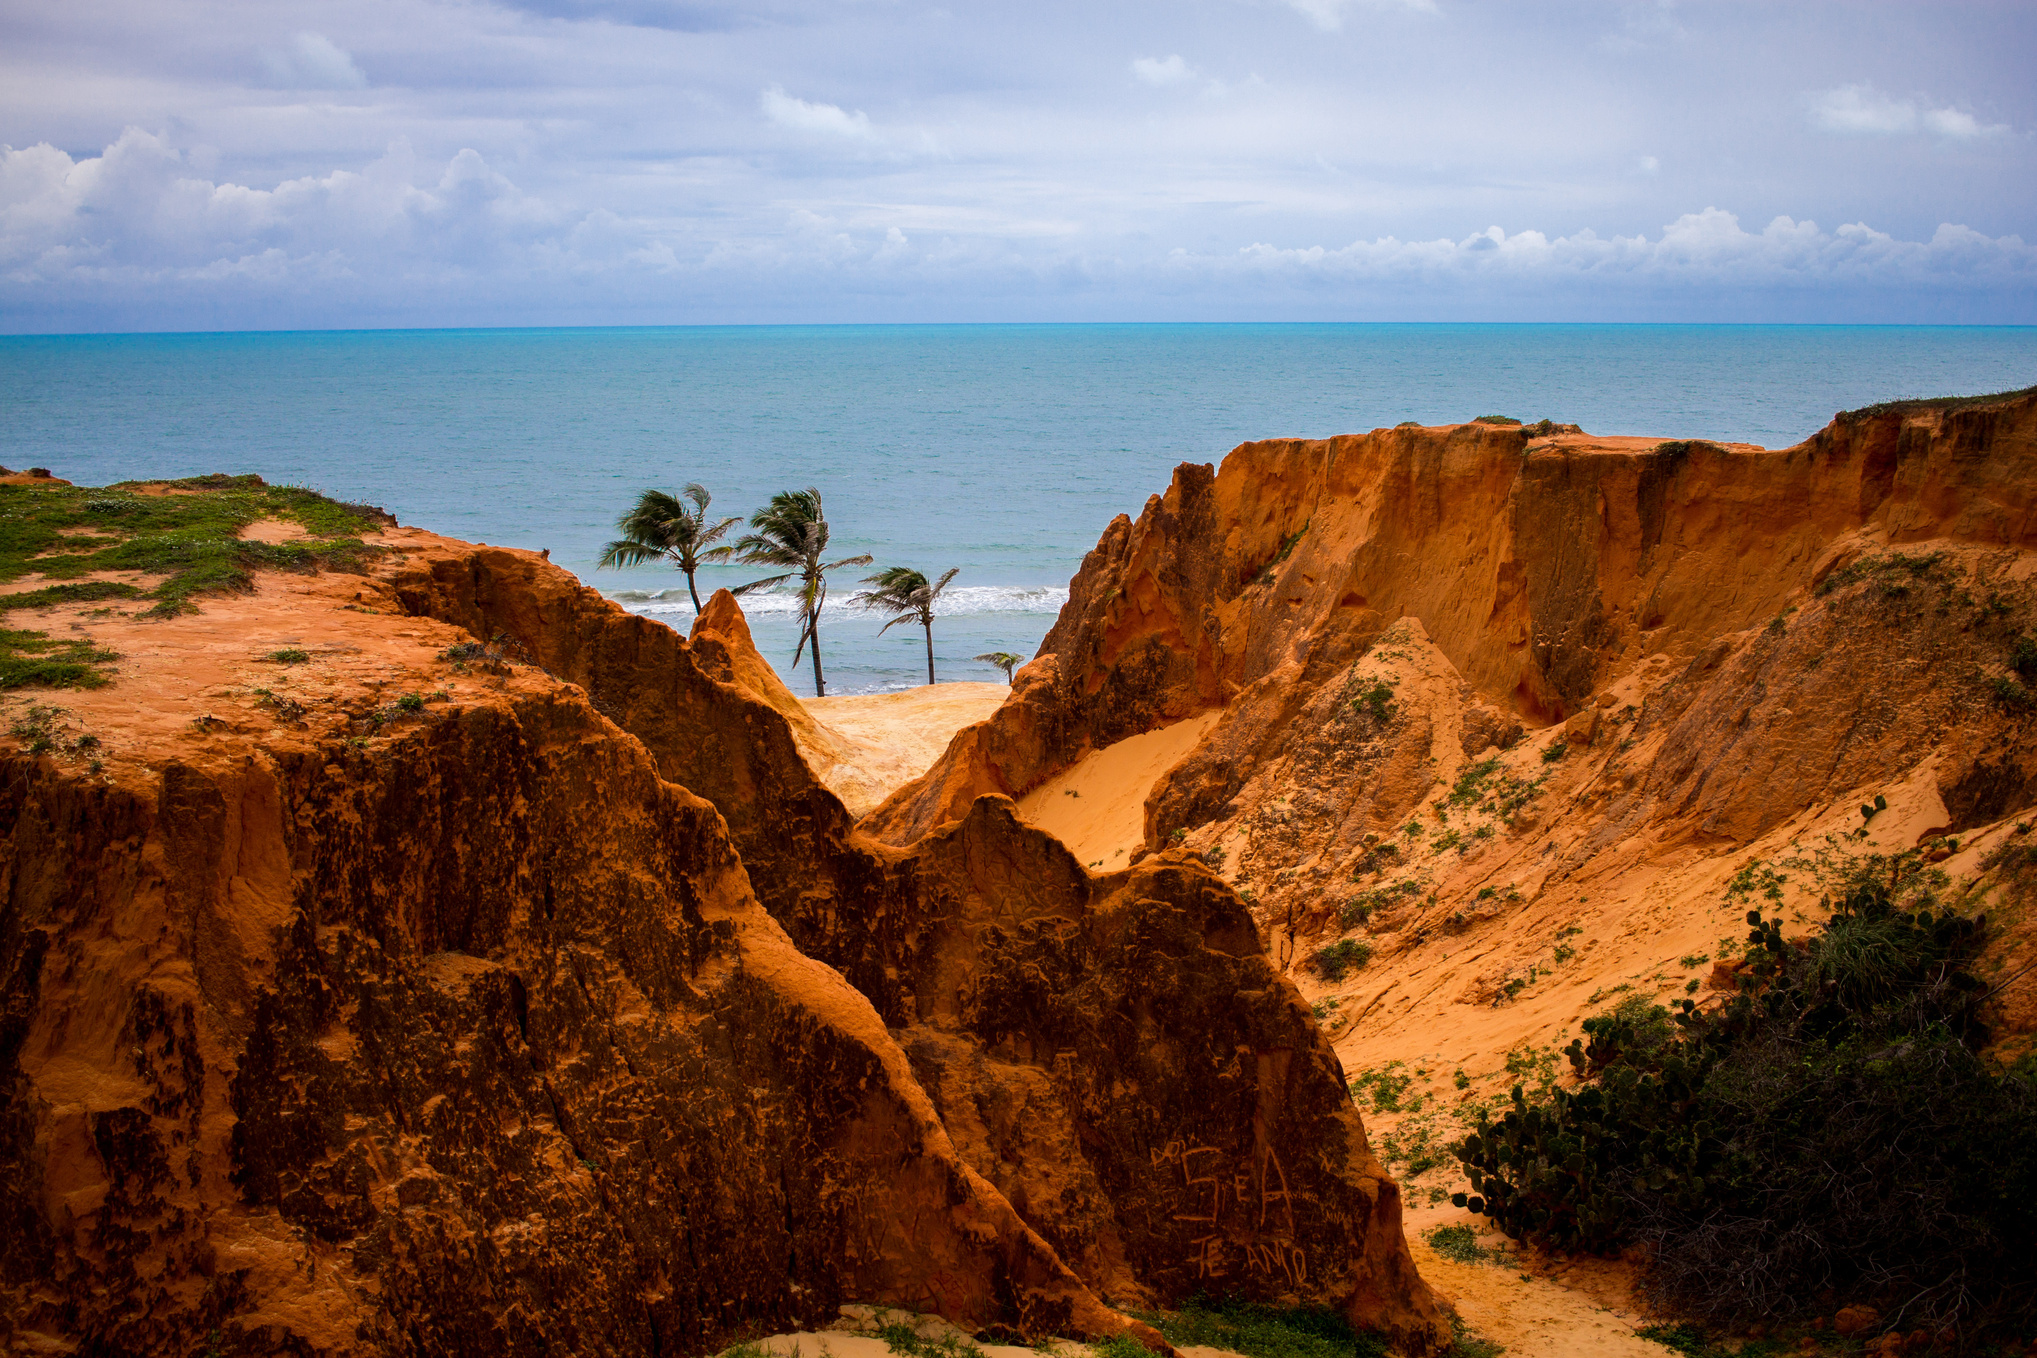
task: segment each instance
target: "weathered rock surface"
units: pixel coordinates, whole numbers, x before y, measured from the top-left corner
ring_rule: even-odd
[[[1946,834],[1941,866],[1991,891],[2028,856],[2005,853],[2015,814],[2037,801],[2037,666],[2017,646],[2037,621],[2037,392],[1979,401],[1914,403],[1844,416],[1806,442],[1781,451],[1472,425],[1241,445],[1216,469],[1185,464],[1137,522],[1119,518],[1085,561],[1058,623],[994,717],[959,733],[938,765],[863,820],[863,831],[896,846],[921,844],[987,793],[1020,798],[1091,751],[1210,710],[1222,717],[1148,792],[1145,849],[1198,851],[1249,898],[1263,937],[1326,1009],[1347,1065],[1393,1060],[1496,1077],[1504,1052],[1554,1037],[1612,992],[1683,995],[1683,974],[1744,928],[1725,888],[1744,869],[1773,873],[1790,909],[1809,910],[1838,857],[1902,850]],[[1303,967],[1314,949],[1351,934],[1372,961]],[[1999,1016],[2006,1033],[2030,1028],[2027,999],[2005,990]],[[2007,977],[2028,951],[2008,929],[1988,967]],[[1888,808],[1863,822],[1855,807],[1879,794]]]
[[[536,556],[395,530],[396,556],[369,577],[264,577],[255,593],[167,623],[94,623],[133,663],[112,688],[64,696],[70,722],[103,736],[104,774],[73,758],[10,753],[0,803],[0,970],[8,978],[0,1031],[0,1293],[9,1343],[93,1352],[703,1353],[736,1336],[822,1320],[848,1299],[936,1312],[969,1327],[1103,1335],[1128,1326],[1096,1294],[1172,1302],[1200,1288],[1331,1301],[1420,1350],[1448,1333],[1400,1238],[1398,1193],[1371,1154],[1333,1054],[1227,886],[1185,859],[1096,880],[995,799],[909,853],[864,840],[800,754],[798,725],[724,595],[688,640],[612,606]],[[313,658],[290,676],[253,660],[284,631]]]
[[[1234,894],[1193,863],[1095,880],[1055,840],[1017,821],[999,798],[973,806],[965,820],[902,855],[857,834],[846,811],[801,758],[799,727],[782,715],[790,695],[758,659],[734,599],[718,593],[696,621],[690,642],[609,606],[590,591],[534,609],[540,589],[501,590],[472,557],[398,579],[407,608],[454,620],[478,634],[517,636],[543,664],[586,684],[594,703],[643,740],[664,773],[720,808],[759,897],[803,952],[834,967],[868,997],[910,1052],[933,1094],[967,1087],[977,1103],[1016,1102],[1030,1108],[1023,1139],[992,1143],[955,1131],[966,1156],[996,1182],[1020,1190],[1021,1214],[1107,1295],[1175,1304],[1202,1289],[1324,1301],[1417,1350],[1447,1336],[1440,1312],[1405,1254],[1398,1191],[1373,1156],[1347,1098],[1342,1072],[1292,985],[1270,966]],[[987,1011],[986,996],[1033,994],[1025,1005]],[[1055,1004],[1036,991],[1052,976]]]

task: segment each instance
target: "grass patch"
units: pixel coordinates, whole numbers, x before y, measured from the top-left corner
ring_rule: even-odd
[[[1470,422],[1488,425],[1505,426],[1522,426],[1522,421],[1516,418],[1502,415],[1489,414],[1476,417]]]
[[[54,639],[39,631],[0,628],[0,690],[25,687],[98,688],[110,681],[101,667],[118,659],[118,654],[81,639]]]
[[[985,1358],[983,1350],[972,1341],[952,1333],[937,1339],[925,1339],[911,1324],[893,1323],[881,1327],[877,1333],[892,1353],[903,1355],[907,1358]],[[1143,1346],[1137,1346],[1139,1358],[1145,1358],[1146,1351]]]
[[[1433,1228],[1422,1237],[1438,1255],[1458,1263],[1482,1263],[1492,1258],[1492,1252],[1479,1243],[1475,1231],[1468,1225],[1460,1224]]]
[[[1878,416],[1897,415],[1934,410],[1952,412],[2037,395],[2037,386],[2022,389],[1983,395],[1902,400],[1880,403],[1850,411],[1841,412],[1835,417],[1839,421],[1851,423]]]
[[[340,503],[302,487],[270,487],[258,477],[214,475],[161,483],[128,482],[106,488],[0,486],[0,582],[38,574],[54,582],[33,591],[0,598],[0,613],[119,599],[149,602],[141,617],[164,618],[196,610],[199,596],[250,590],[255,570],[362,570],[379,551],[359,539],[393,521],[373,507]],[[31,630],[0,629],[0,686],[92,687],[107,680],[100,667],[116,657],[86,641],[57,641]],[[311,536],[278,545],[240,539],[245,526],[267,517],[294,521]],[[167,577],[153,587],[76,578],[103,571],[131,571]],[[139,486],[165,484],[186,494],[142,494]]]
[[[1482,1338],[1470,1330],[1461,1317],[1452,1315],[1453,1343],[1443,1354],[1443,1358],[1497,1358],[1505,1352],[1504,1347],[1496,1343]]]
[[[1221,1348],[1256,1358],[1386,1358],[1390,1351],[1382,1339],[1354,1331],[1346,1319],[1336,1311],[1320,1306],[1283,1307],[1235,1300],[1219,1301],[1199,1297],[1191,1299],[1178,1313],[1132,1313],[1161,1332],[1175,1346],[1197,1345]],[[1136,1358],[1127,1351],[1121,1358]]]

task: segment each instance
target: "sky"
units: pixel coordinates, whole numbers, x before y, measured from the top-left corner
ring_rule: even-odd
[[[908,0],[0,0],[0,332],[799,322],[1439,320],[2037,323],[2037,3],[1505,2],[1498,0],[1049,0],[979,5]]]

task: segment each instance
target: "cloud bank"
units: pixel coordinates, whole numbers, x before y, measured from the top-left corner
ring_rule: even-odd
[[[2037,86],[2026,78],[2037,8],[1859,0],[1834,24],[1829,7],[1697,5],[1655,0],[1499,6],[1450,0],[1046,0],[1020,7],[829,3],[825,0],[302,0],[252,9],[240,0],[94,0],[90,6],[0,6],[0,330],[815,320],[1558,319],[2037,322],[2025,241],[2037,240]]]
[[[565,208],[525,192],[471,148],[428,165],[401,142],[367,165],[255,187],[203,178],[164,136],[130,128],[99,156],[80,159],[45,145],[0,152],[0,306],[9,317],[69,321],[80,328],[171,328],[196,296],[225,324],[305,323],[304,309],[339,306],[372,323],[486,323],[505,293],[548,320],[722,320],[733,299],[766,299],[768,318],[833,321],[876,310],[891,319],[973,320],[965,299],[983,296],[1005,311],[1022,298],[1047,315],[1174,314],[1182,299],[1241,297],[1249,314],[1399,319],[1411,298],[1474,318],[1546,315],[1551,298],[1585,299],[1578,319],[1627,317],[1650,307],[1705,319],[1718,303],[1844,295],[1923,301],[1926,316],[2037,299],[2037,247],[1946,223],[1925,239],[1905,240],[1857,222],[1829,229],[1780,215],[1756,231],[1717,206],[1682,215],[1651,235],[1487,229],[1460,237],[1417,240],[1383,236],[1334,244],[1255,243],[1234,250],[1155,249],[1147,242],[969,232],[964,221],[932,231],[795,209],[769,232],[721,235],[650,218]],[[860,139],[868,123],[838,108],[767,91],[764,106],[774,121],[803,132]]]
[[[1852,84],[1821,93],[1811,101],[1813,123],[1825,131],[1853,134],[1909,134],[1923,132],[1950,139],[1963,139],[2004,134],[2010,130],[2005,124],[1983,125],[1971,113],[1948,106],[1934,106],[1927,101],[1893,98],[1868,85]]]

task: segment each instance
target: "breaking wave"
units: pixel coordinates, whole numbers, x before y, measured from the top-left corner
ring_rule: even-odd
[[[935,605],[936,617],[984,614],[1057,614],[1070,597],[1066,588],[1019,586],[955,586],[945,591]],[[614,590],[605,595],[632,612],[653,615],[677,614],[689,617],[696,611],[684,586],[659,590]],[[747,616],[796,615],[800,606],[796,591],[774,590],[738,598]],[[869,592],[860,590],[847,594],[831,594],[823,610],[823,617],[853,616],[864,611],[856,603]]]

